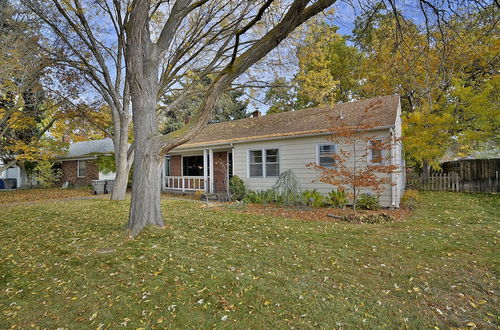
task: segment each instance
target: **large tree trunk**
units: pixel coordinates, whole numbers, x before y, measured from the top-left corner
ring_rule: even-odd
[[[145,83],[131,84],[132,90],[132,94],[135,141],[134,142],[134,151],[132,197],[128,226],[131,236],[135,236],[147,225],[163,226],[160,204],[160,192],[161,186],[160,177],[161,159],[158,150],[158,145],[156,141],[158,136],[158,128],[156,114],[156,76],[153,72],[145,79]]]
[[[161,162],[158,139],[159,135],[156,113],[158,90],[158,81],[159,59],[155,54],[155,47],[151,42],[149,32],[149,1],[136,1],[126,28],[127,32],[126,64],[127,74],[127,81],[129,85],[132,105],[132,115],[134,126],[134,151],[132,195],[128,225],[129,232],[132,237],[137,235],[144,227],[150,225],[163,226],[160,203],[160,170]]]
[[[426,178],[430,177],[431,171],[431,167],[428,161],[424,161],[423,163],[422,170],[422,177]]]
[[[160,177],[161,159],[158,152],[158,145],[154,143],[157,133],[157,124],[155,112],[151,111],[151,107],[154,109],[156,105],[156,98],[150,95],[150,97],[144,96],[138,97],[134,106],[135,108],[136,103],[140,104],[140,110],[134,110],[134,116],[141,118],[134,127],[134,131],[136,138],[134,142],[135,155],[133,164],[134,168],[133,176],[132,195],[128,226],[131,236],[137,235],[145,226],[151,225],[163,227],[163,223],[160,204],[160,196],[161,182]]]
[[[154,150],[150,144],[146,140],[139,144],[136,140],[136,155],[134,158],[134,165],[132,197],[128,226],[131,236],[135,236],[146,226],[151,225],[163,227],[164,224],[162,219],[160,203],[160,174],[161,160],[158,156],[157,150]]]

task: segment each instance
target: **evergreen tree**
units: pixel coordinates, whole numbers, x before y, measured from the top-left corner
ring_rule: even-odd
[[[162,98],[162,102],[165,106],[160,108],[162,115],[162,126],[163,124],[162,134],[167,134],[183,127],[195,114],[200,105],[203,100],[203,94],[194,92],[190,97],[184,98],[181,102],[177,102],[172,106],[173,100],[178,100],[179,96],[182,92],[178,91],[172,95],[166,95]],[[240,119],[248,117],[247,112],[248,100],[241,100],[243,93],[241,90],[233,89],[223,93],[217,102],[210,122],[215,123]],[[206,89],[210,85],[211,81],[209,78],[205,78],[199,85],[200,90]]]

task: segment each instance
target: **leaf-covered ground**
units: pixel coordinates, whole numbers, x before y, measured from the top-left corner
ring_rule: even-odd
[[[42,201],[67,199],[78,198],[87,198],[93,196],[90,188],[74,189],[64,189],[53,188],[49,189],[33,189],[11,190],[0,190],[0,206],[9,204],[20,204],[33,203]]]
[[[88,200],[2,207],[0,214],[0,328],[19,327],[88,329],[105,328],[280,328],[359,328],[498,327],[498,269],[499,195],[470,195],[454,193],[425,193],[422,205],[411,218],[400,222],[377,225],[360,225],[320,221],[307,221],[240,213],[203,207],[202,203],[193,201],[163,200],[166,229],[147,229],[135,240],[127,240],[123,234],[123,225],[127,219],[128,203],[103,200]]]

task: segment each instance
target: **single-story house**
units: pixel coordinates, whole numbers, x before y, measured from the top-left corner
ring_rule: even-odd
[[[112,155],[114,152],[113,141],[109,138],[104,139],[78,142],[70,144],[67,154],[58,158],[61,162],[62,175],[61,182],[67,182],[76,186],[83,186],[90,185],[93,180],[114,180],[116,174],[113,172],[105,174],[99,170],[96,161],[98,155]]]
[[[401,105],[399,96],[393,95],[340,104],[331,107],[320,107],[261,116],[257,112],[250,118],[219,123],[209,124],[188,142],[174,149],[166,156],[162,172],[162,190],[167,191],[202,191],[214,193],[227,191],[229,178],[233,175],[239,176],[244,182],[248,190],[258,191],[271,188],[284,170],[292,169],[299,179],[303,189],[315,189],[325,195],[336,187],[316,181],[318,173],[305,165],[312,162],[326,166],[332,166],[331,154],[342,150],[342,146],[337,146],[327,138],[332,135],[330,130],[333,125],[332,118],[343,121],[347,125],[369,124],[370,119],[374,124],[369,130],[370,136],[391,139],[396,142],[391,145],[389,160],[391,164],[400,168],[396,173],[384,174],[390,176],[391,184],[385,184],[382,193],[378,196],[383,207],[399,207],[400,198],[404,188],[404,164],[402,153]],[[376,155],[368,155],[366,162],[367,167]],[[363,122],[368,109],[372,115]],[[374,152],[368,146],[364,153]]]

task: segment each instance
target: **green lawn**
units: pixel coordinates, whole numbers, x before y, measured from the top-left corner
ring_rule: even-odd
[[[256,328],[368,328],[496,327],[500,325],[498,305],[498,240],[500,212],[500,195],[470,195],[454,193],[424,193],[422,204],[412,218],[396,223],[377,225],[356,225],[336,222],[304,221],[242,214],[201,207],[203,203],[172,200],[163,200],[166,229],[146,229],[136,240],[128,241],[123,234],[129,204],[98,200],[87,200],[58,203],[54,202],[25,206],[1,207],[0,218],[0,307],[0,328],[19,327],[88,329],[103,328]]]

